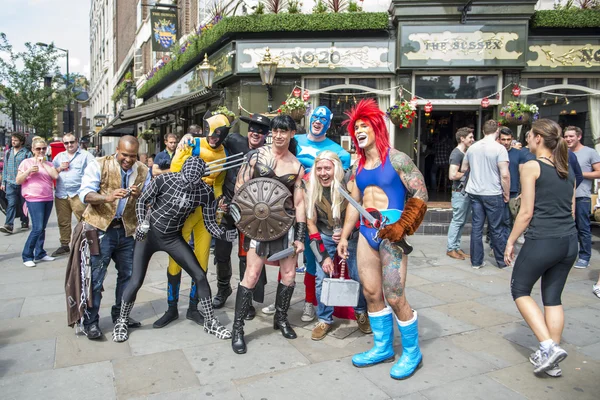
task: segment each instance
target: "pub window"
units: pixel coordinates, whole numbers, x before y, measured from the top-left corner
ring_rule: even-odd
[[[497,92],[498,79],[498,75],[415,75],[415,95],[427,99],[476,99],[489,96]]]

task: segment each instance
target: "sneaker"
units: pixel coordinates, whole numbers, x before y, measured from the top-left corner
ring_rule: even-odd
[[[70,249],[68,245],[63,245],[65,246],[60,246],[58,249],[53,252],[51,256],[54,257],[60,256],[61,255],[68,254],[70,253]]]
[[[545,371],[546,374],[552,377],[558,377],[562,376],[562,371],[557,362],[556,364],[555,362],[549,370]],[[536,366],[540,364],[542,359],[542,355],[540,350],[538,348],[538,350],[530,355],[529,360],[532,365]]]
[[[306,267],[304,266],[298,266],[300,267],[296,268],[296,273],[299,274],[304,274],[306,271]]]
[[[7,225],[5,225],[0,227],[0,232],[6,233],[7,234],[12,234],[13,232],[13,226]]]
[[[580,258],[581,259],[578,259],[574,266],[574,268],[580,269],[584,269],[588,267],[589,266],[589,262],[588,260],[584,260]]]
[[[262,308],[262,312],[267,315],[271,315],[275,313],[276,310],[275,305],[276,304],[270,304],[269,306]]]
[[[38,261],[53,261],[57,258],[50,256],[47,255],[42,258],[37,260]]]
[[[26,267],[31,267],[29,268],[36,267],[36,265],[34,261],[25,261],[24,264]]]
[[[593,287],[593,292],[599,299],[600,297],[600,285],[594,284]]]
[[[472,265],[472,268],[477,270],[480,269],[486,265],[486,264],[484,261],[481,265],[475,266],[477,265]]]
[[[567,352],[554,342],[550,347],[550,348],[547,354],[541,352],[540,362],[534,365],[534,373],[538,374],[542,372],[545,372],[553,368],[555,364],[557,364],[564,360],[568,356]]]
[[[316,315],[315,310],[315,309],[312,303],[306,302],[305,303],[301,319],[304,322],[309,322],[314,320]]]
[[[323,322],[318,322],[316,326],[313,328],[312,332],[311,339],[316,341],[324,339],[327,334],[331,329],[331,325],[328,324]]]
[[[21,229],[24,230],[28,230],[29,228],[29,223],[21,223]]]

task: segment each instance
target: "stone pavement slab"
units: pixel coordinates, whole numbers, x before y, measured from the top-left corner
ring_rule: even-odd
[[[41,399],[48,400],[60,400],[82,398],[83,394],[86,400],[109,400],[117,398],[113,381],[113,369],[110,362],[103,362],[65,368],[15,375],[0,379],[0,391],[3,400]]]
[[[7,345],[0,346],[0,377],[1,377],[43,370],[49,370],[53,368],[56,348],[54,339],[46,339]]]
[[[78,335],[67,335],[59,336],[56,340],[56,351],[55,368],[60,368],[93,363],[104,361],[108,361],[131,356],[131,350],[128,342],[117,344],[112,342],[109,334],[107,339],[94,341],[88,340],[84,334]]]
[[[15,298],[6,300],[0,302],[0,320],[16,318],[20,316],[21,309],[24,302],[25,298]]]
[[[459,333],[472,330],[477,329],[477,326],[464,322],[450,316],[446,313],[429,308],[429,309],[418,310],[420,340],[425,340]]]
[[[198,387],[200,383],[191,369],[189,364],[181,349],[162,353],[117,359],[112,361],[114,372],[116,389],[119,399],[126,399],[172,391],[178,389]]]
[[[480,375],[455,381],[433,388],[425,390],[421,392],[426,399],[431,400],[465,399],[465,398],[474,399],[499,400],[523,400],[528,399],[498,382],[484,375]]]
[[[479,327],[487,327],[517,320],[516,317],[500,312],[488,307],[474,301],[467,301],[460,303],[450,304],[434,307],[432,308],[456,319],[460,320]]]

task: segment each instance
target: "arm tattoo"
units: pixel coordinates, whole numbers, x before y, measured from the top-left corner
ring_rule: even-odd
[[[427,202],[428,200],[428,195],[426,185],[422,174],[408,155],[398,151],[390,152],[390,160],[395,169],[398,173],[409,193],[411,197],[415,197]]]

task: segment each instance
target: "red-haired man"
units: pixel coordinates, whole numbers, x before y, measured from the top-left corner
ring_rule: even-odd
[[[394,321],[395,316],[401,334],[403,350],[402,355],[389,372],[393,379],[404,379],[410,377],[423,364],[418,342],[417,312],[411,309],[404,292],[408,259],[397,243],[417,230],[425,214],[428,196],[424,178],[409,156],[390,147],[389,136],[382,112],[374,100],[368,99],[360,101],[347,115],[348,130],[357,150],[358,160],[353,171],[354,187],[351,194],[356,201],[362,200],[363,206],[384,223],[384,227],[378,230],[362,217],[357,252],[360,279],[367,302],[367,307],[374,338],[374,346],[371,350],[353,356],[352,361],[356,367],[365,367],[384,362],[394,362],[395,354],[393,347]],[[343,257],[347,255],[348,237],[359,218],[358,210],[348,207],[341,239],[338,248],[338,253]],[[389,305],[384,303],[384,295]]]

